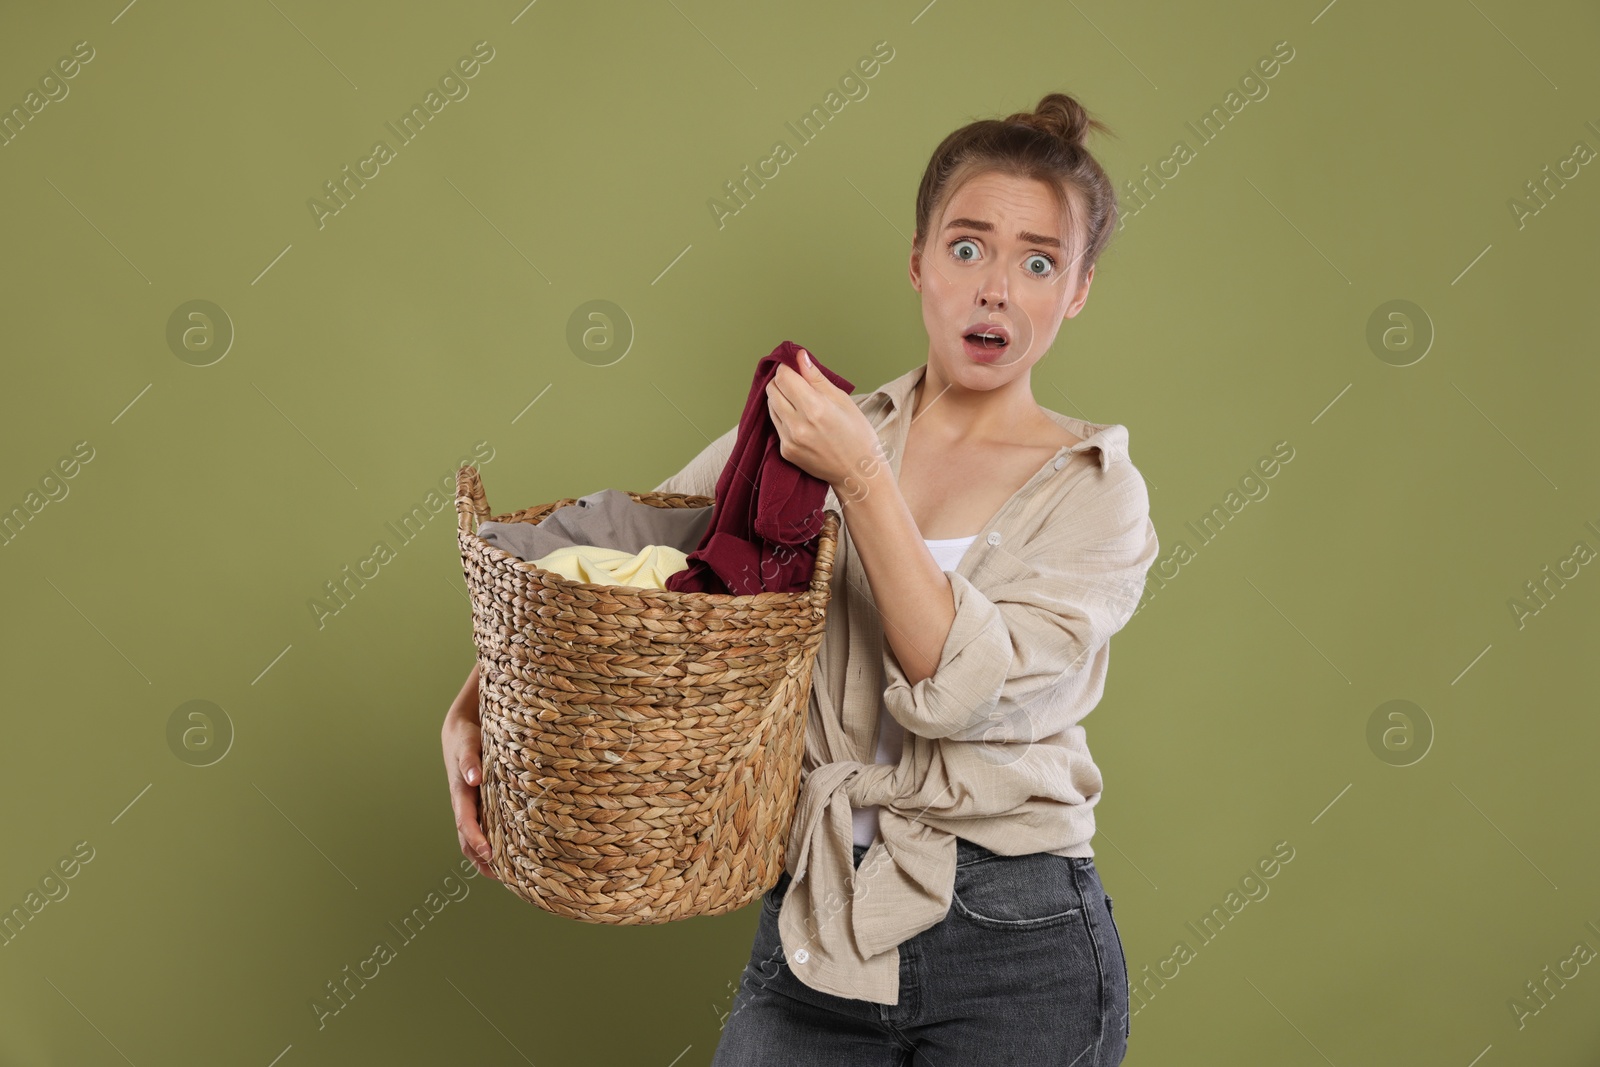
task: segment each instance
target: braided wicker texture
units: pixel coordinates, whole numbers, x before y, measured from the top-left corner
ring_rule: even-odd
[[[749,595],[691,593],[579,582],[533,565],[486,543],[475,532],[480,522],[538,522],[576,497],[491,517],[478,471],[468,464],[457,474],[458,543],[472,604],[473,634],[479,658],[483,780],[480,789],[480,820],[493,849],[492,871],[512,892],[552,913],[599,924],[648,924],[728,912],[757,899],[779,879],[798,793],[812,670],[823,635],[840,516],[829,508],[817,544],[814,573],[806,591]],[[629,492],[634,500],[660,507],[707,507],[713,497]]]

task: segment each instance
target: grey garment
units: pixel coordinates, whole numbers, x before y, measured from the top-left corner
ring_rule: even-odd
[[[635,554],[652,545],[667,545],[688,554],[696,549],[709,526],[713,507],[658,507],[633,500],[624,490],[606,489],[578,498],[574,504],[555,509],[540,522],[481,522],[477,532],[484,541],[525,561],[537,560],[558,549],[575,545],[595,545]]]

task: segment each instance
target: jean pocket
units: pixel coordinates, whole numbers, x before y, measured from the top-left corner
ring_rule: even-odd
[[[775,916],[780,912],[783,898],[791,881],[791,876],[787,870],[782,870],[777,883],[763,895],[763,910],[767,913]]]
[[[1044,852],[1019,856],[995,856],[957,866],[952,901],[955,912],[974,925],[990,929],[1015,931],[1043,929],[1081,918],[1083,905],[1068,858]]]
[[[1119,931],[1117,927],[1112,909],[1112,899],[1109,895],[1105,895],[1105,901],[1112,931],[1118,948],[1119,958],[1122,962],[1125,995],[1124,1008],[1124,1038],[1131,1037],[1131,980],[1128,973],[1127,962]]]

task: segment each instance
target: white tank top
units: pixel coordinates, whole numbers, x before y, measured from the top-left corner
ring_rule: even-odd
[[[879,730],[875,762],[894,764],[899,762],[903,747],[904,729],[890,714],[880,697],[879,710]],[[976,535],[952,539],[923,539],[943,572],[955,570],[969,545],[975,540]],[[854,844],[870,846],[877,837],[878,829],[879,805],[874,805],[852,810]]]

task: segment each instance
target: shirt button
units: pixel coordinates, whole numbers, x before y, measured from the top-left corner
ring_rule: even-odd
[[[1001,534],[997,531],[991,531],[986,538],[988,544],[992,546],[998,545],[1001,540]]]
[[[794,955],[794,963],[804,964],[809,958],[809,954],[806,949],[802,948],[796,951]]]
[[[1054,468],[1058,470],[1062,468],[1067,463],[1067,457],[1061,456],[1055,459],[1054,464]]]

